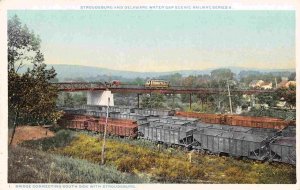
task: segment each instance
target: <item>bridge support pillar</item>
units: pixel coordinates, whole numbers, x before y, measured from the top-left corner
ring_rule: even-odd
[[[88,91],[87,94],[87,104],[90,105],[96,105],[107,106],[107,102],[109,98],[110,99],[109,104],[109,106],[114,106],[114,102],[113,95],[110,90],[107,90],[103,91]]]
[[[137,107],[140,108],[140,100],[139,102],[140,96],[142,94],[137,94]]]
[[[175,107],[175,94],[173,92],[172,97],[172,109],[176,108]]]

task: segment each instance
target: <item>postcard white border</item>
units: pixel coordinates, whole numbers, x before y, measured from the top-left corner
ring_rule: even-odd
[[[222,5],[231,6],[231,10],[296,10],[296,71],[298,76],[300,70],[298,61],[299,61],[299,10],[300,1],[292,0],[279,1],[273,0],[266,0],[262,2],[261,0],[233,1],[208,0],[198,1],[170,1],[168,0],[163,2],[159,1],[131,1],[125,3],[121,1],[96,1],[92,0],[88,1],[70,0],[28,0],[24,1],[20,0],[0,0],[0,29],[1,33],[0,38],[0,58],[1,62],[0,67],[1,71],[0,78],[2,85],[0,85],[0,100],[1,104],[0,115],[1,128],[0,133],[0,161],[1,165],[0,174],[0,189],[21,189],[19,188],[14,188],[16,185],[7,183],[7,114],[7,44],[5,43],[7,40],[7,10],[58,10],[67,10],[71,9],[76,10],[80,10],[80,6],[114,6],[118,5],[129,6],[164,6],[169,5],[188,6],[192,6],[196,5],[201,6],[211,6]],[[150,190],[151,189],[180,189],[185,188],[198,190],[201,189],[250,189],[278,189],[300,189],[299,176],[299,146],[297,146],[297,184],[293,185],[233,185],[189,184],[137,184],[136,189]],[[297,88],[297,100],[300,98],[299,88]],[[297,126],[299,123],[299,113],[297,112]],[[299,142],[299,130],[297,130],[297,142]],[[299,101],[297,101],[297,109],[299,111]],[[297,87],[299,84],[299,77],[297,77]]]

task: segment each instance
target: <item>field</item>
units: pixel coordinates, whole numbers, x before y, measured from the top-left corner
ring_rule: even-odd
[[[14,148],[10,148],[9,153],[9,173],[8,182],[25,182],[29,183],[34,182],[57,183],[61,182],[68,183],[161,183],[235,183],[258,184],[273,184],[278,183],[291,184],[296,183],[296,170],[295,166],[277,163],[266,163],[250,160],[240,160],[235,158],[213,155],[209,155],[193,152],[193,153],[177,148],[173,148],[167,147],[142,140],[124,139],[109,137],[106,144],[106,161],[105,166],[100,166],[101,158],[101,147],[102,143],[100,135],[86,132],[78,132],[67,130],[59,130],[54,136],[42,139],[26,141]]]

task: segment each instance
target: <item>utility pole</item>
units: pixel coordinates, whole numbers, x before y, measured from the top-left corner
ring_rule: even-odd
[[[232,106],[231,97],[229,85],[228,79],[227,81],[228,93],[229,99],[230,111],[231,115],[233,111],[232,110]]]
[[[107,131],[108,119],[109,108],[110,102],[110,98],[108,98],[107,108],[106,119],[104,130],[103,141],[102,147],[101,160],[101,165],[104,165],[105,161],[104,158],[105,160],[105,156],[104,153],[105,155],[105,151],[106,135]]]
[[[275,76],[275,86],[277,89],[277,78]]]
[[[192,109],[192,94],[189,94],[189,106],[191,112]]]

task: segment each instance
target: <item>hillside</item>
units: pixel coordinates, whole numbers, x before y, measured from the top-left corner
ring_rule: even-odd
[[[180,71],[158,72],[145,72],[123,71],[104,68],[86,66],[76,65],[58,65],[48,65],[48,67],[53,66],[57,73],[57,78],[61,81],[72,80],[70,79],[81,78],[87,80],[95,80],[95,77],[98,77],[102,79],[105,78],[113,80],[113,79],[122,80],[128,80],[138,78],[136,77],[143,78],[159,78],[160,76],[171,75],[177,73],[181,74],[184,77],[191,75],[201,75],[208,74],[215,69],[197,70],[184,70]],[[228,68],[237,75],[242,71],[257,71],[262,73],[267,72],[272,72],[276,73],[281,72],[295,72],[295,69],[273,69],[265,70],[249,68],[231,67],[223,67]],[[24,67],[20,71],[23,72],[28,68]]]

